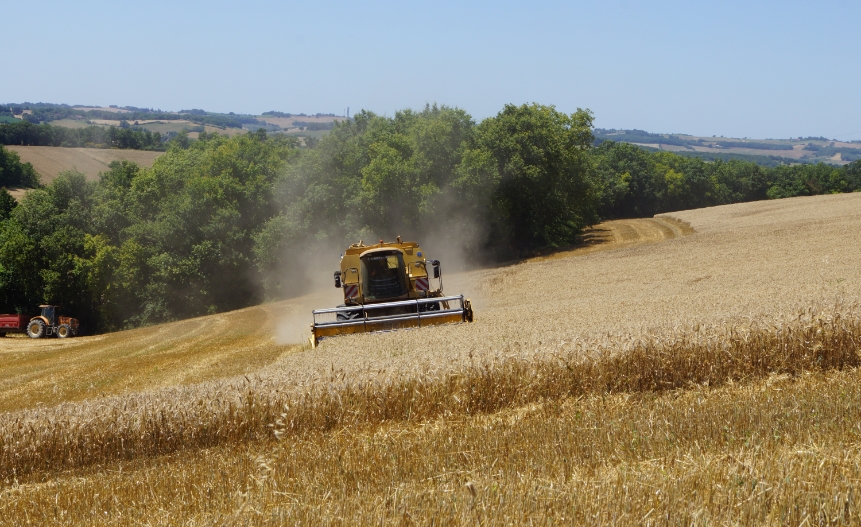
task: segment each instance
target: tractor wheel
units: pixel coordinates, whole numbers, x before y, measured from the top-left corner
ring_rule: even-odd
[[[6,333],[4,332],[0,332],[0,338],[6,337]]]
[[[36,319],[30,321],[27,327],[27,333],[29,337],[35,339],[43,337],[45,335],[46,327],[44,322],[40,319]]]
[[[67,324],[62,324],[57,329],[57,336],[60,338],[68,338],[74,335],[71,326]]]

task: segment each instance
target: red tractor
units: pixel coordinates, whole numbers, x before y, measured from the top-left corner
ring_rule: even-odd
[[[4,337],[8,333],[25,332],[32,338],[40,338],[50,336],[56,336],[60,338],[68,338],[79,334],[80,330],[79,322],[76,318],[60,316],[61,306],[49,305],[41,305],[41,315],[30,318],[24,315],[0,315],[0,337]]]

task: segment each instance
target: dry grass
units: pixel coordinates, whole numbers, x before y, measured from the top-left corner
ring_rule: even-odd
[[[70,119],[62,119],[60,120],[55,120],[50,122],[50,126],[57,126],[61,127],[77,129],[91,127],[93,125],[84,120]]]
[[[26,409],[2,414],[0,462],[6,489],[0,497],[0,522],[92,524],[436,523],[598,523],[857,524],[861,472],[858,371],[861,330],[861,194],[746,204],[677,213],[672,218],[605,225],[594,232],[594,245],[568,254],[445,278],[448,292],[465,292],[477,301],[475,324],[331,339],[315,350],[283,354],[251,375],[172,387],[143,381],[112,396]],[[80,370],[95,369],[109,349],[92,344]],[[301,318],[311,297],[276,308]],[[186,359],[205,362],[205,350]],[[275,421],[282,442],[272,440]]]

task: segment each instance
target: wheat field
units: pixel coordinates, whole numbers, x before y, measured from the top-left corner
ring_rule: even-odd
[[[20,157],[21,161],[31,163],[40,177],[43,184],[48,184],[61,172],[75,169],[85,174],[89,180],[97,180],[99,173],[108,171],[110,162],[126,160],[132,161],[143,167],[151,167],[155,159],[164,153],[147,151],[86,148],[70,148],[43,146],[30,146],[10,145],[5,147],[16,152]],[[23,194],[24,190],[17,190],[12,193],[17,197]]]
[[[770,201],[680,212],[654,219],[607,222],[590,232],[587,247],[505,266],[445,277],[447,293],[465,292],[477,305],[474,324],[329,339],[313,351],[300,344],[307,309],[337,302],[337,290],[201,320],[210,330],[196,332],[194,321],[66,342],[5,339],[1,354],[16,358],[0,367],[0,480],[0,524],[138,525],[417,524],[859,524],[861,370],[861,194]],[[115,367],[118,372],[100,393],[70,385],[77,378]],[[150,361],[176,373],[145,376]],[[265,334],[252,328],[265,312]],[[219,332],[234,335],[235,342],[217,339]]]

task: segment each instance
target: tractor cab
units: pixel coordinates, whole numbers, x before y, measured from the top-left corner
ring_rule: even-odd
[[[44,305],[40,305],[41,313],[41,317],[45,320],[47,324],[52,325],[57,325],[57,319],[62,308],[62,306]]]

